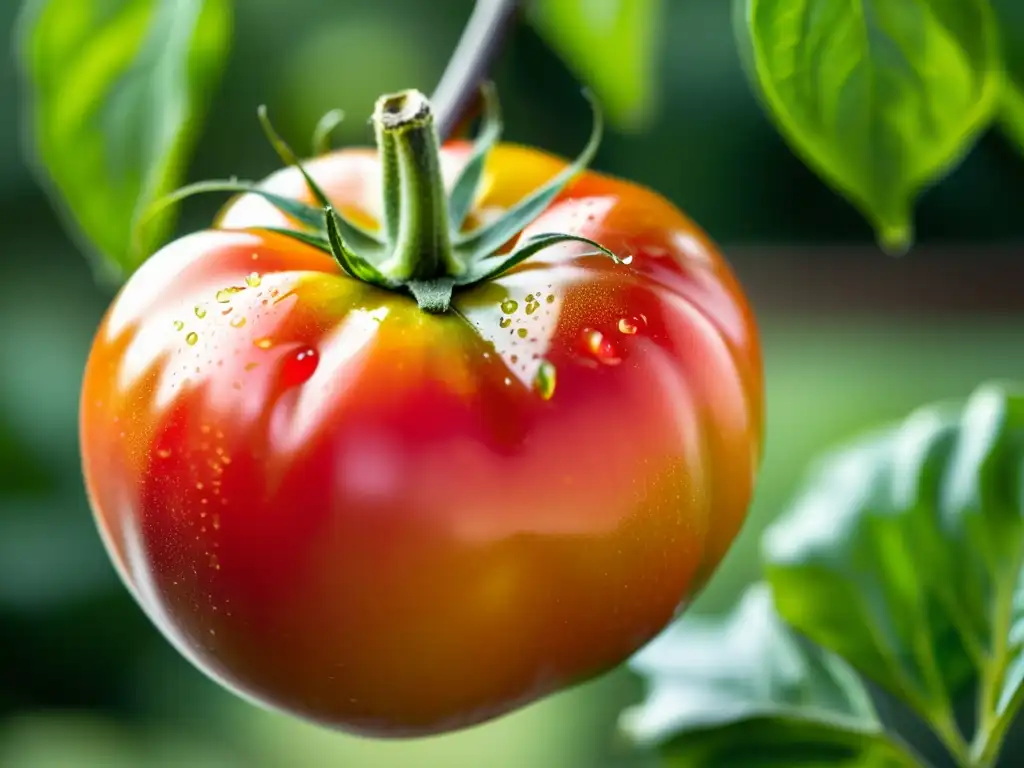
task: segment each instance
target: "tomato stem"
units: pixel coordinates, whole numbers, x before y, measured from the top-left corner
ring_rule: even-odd
[[[466,267],[453,251],[446,189],[441,171],[439,140],[430,103],[423,94],[415,90],[407,90],[379,98],[373,117],[382,163],[384,225],[391,257],[379,267],[382,274],[394,281],[427,281],[459,277]]]

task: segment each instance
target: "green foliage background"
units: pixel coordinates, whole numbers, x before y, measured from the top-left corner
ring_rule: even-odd
[[[487,726],[445,738],[400,744],[379,744],[332,734],[249,707],[202,678],[152,630],[116,580],[94,530],[81,487],[76,439],[78,382],[93,330],[109,298],[52,211],[18,148],[24,112],[8,35],[0,40],[0,328],[0,622],[0,765],[6,768],[197,766],[346,767],[637,768],[654,764],[651,755],[630,753],[614,734],[618,712],[641,696],[638,682],[624,669]],[[725,0],[634,0],[665,15],[659,25],[624,16],[605,38],[580,21],[608,2],[577,0],[539,8],[534,26],[518,29],[496,71],[510,138],[572,155],[586,134],[589,120],[576,77],[588,77],[603,94],[614,125],[594,165],[654,187],[679,204],[725,246],[755,300],[764,334],[768,389],[768,450],[750,523],[693,614],[722,613],[758,575],[758,535],[795,492],[808,461],[834,442],[903,415],[923,402],[965,395],[986,378],[1024,378],[1024,312],[953,314],[942,311],[949,282],[922,287],[932,312],[890,306],[870,317],[846,310],[859,302],[841,283],[830,285],[831,309],[803,311],[799,288],[780,301],[778,285],[802,281],[791,260],[776,259],[781,275],[767,281],[776,258],[764,245],[811,247],[836,275],[852,259],[886,259],[872,248],[874,235],[859,213],[834,194],[792,153],[753,97],[741,66]],[[381,92],[404,87],[433,88],[469,10],[468,0],[243,0],[237,3],[233,51],[187,178],[260,177],[277,166],[255,120],[255,105],[267,102],[281,131],[297,144],[327,109],[342,107],[350,117],[337,134],[339,142],[368,142],[371,103]],[[980,244],[1024,242],[1024,157],[1006,138],[992,132],[947,181],[925,193],[915,221],[920,252],[906,258],[926,258],[928,246],[959,244],[978,271],[990,268]],[[179,231],[202,227],[217,203],[205,198],[185,204]],[[0,3],[0,29],[13,29],[18,3]],[[880,712],[918,734],[917,725],[883,701]],[[597,45],[610,53],[596,65],[582,53]],[[1005,764],[1024,759],[1019,742]],[[858,242],[861,251],[833,247]]]

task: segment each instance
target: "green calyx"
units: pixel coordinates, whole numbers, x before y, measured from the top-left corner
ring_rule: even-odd
[[[612,252],[592,240],[573,234],[546,233],[519,240],[510,251],[498,252],[542,212],[591,161],[600,143],[603,124],[595,104],[592,136],[582,153],[562,172],[516,204],[496,220],[469,231],[462,229],[478,193],[487,156],[501,136],[501,117],[493,87],[483,89],[483,120],[469,158],[449,193],[441,175],[440,145],[429,100],[413,89],[379,98],[372,118],[382,167],[383,215],[379,232],[367,230],[339,213],[293,152],[274,130],[262,106],[258,114],[268,139],[284,163],[295,166],[303,176],[316,206],[263,191],[253,183],[234,180],[203,182],[182,188],[160,203],[161,207],[197,192],[230,191],[259,194],[298,224],[300,229],[267,228],[329,253],[348,276],[379,287],[411,295],[425,312],[440,313],[448,311],[454,290],[493,279],[547,247],[568,241],[583,242],[618,261]],[[314,149],[319,155],[328,149],[330,133],[342,117],[334,111],[320,121],[314,139]]]

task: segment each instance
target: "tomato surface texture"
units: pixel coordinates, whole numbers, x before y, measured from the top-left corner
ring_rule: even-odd
[[[257,702],[336,728],[377,736],[421,736],[482,722],[615,667],[663,629],[708,579],[733,541],[746,515],[762,448],[762,367],[755,323],[737,281],[706,234],[661,196],[627,181],[585,171],[522,234],[557,231],[591,237],[621,257],[619,263],[574,241],[553,246],[487,282],[454,291],[449,312],[428,314],[409,296],[354,280],[329,255],[266,227],[293,227],[293,221],[260,196],[245,193],[227,206],[214,227],[166,245],[128,280],[103,320],[87,364],[81,403],[81,438],[86,485],[101,533],[118,571],[146,613],[183,654],[217,681]],[[381,221],[381,167],[375,149],[342,149],[309,160],[304,166],[340,212],[369,229]],[[467,229],[492,219],[566,167],[566,161],[532,148],[499,143],[489,155]],[[300,172],[289,167],[268,178],[263,187],[290,198],[312,200]],[[468,157],[469,145],[452,141],[441,150],[442,173],[449,185]]]

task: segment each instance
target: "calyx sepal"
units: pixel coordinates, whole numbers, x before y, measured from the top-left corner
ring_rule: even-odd
[[[507,252],[504,247],[541,215],[594,158],[603,134],[603,120],[596,102],[586,93],[592,108],[593,125],[589,141],[576,159],[550,180],[492,221],[465,232],[464,225],[478,196],[488,156],[501,137],[502,119],[495,89],[489,83],[482,86],[482,121],[468,158],[449,192],[445,190],[440,169],[440,144],[428,99],[414,89],[379,98],[373,116],[382,169],[383,213],[380,231],[371,231],[344,216],[273,127],[263,106],[258,109],[258,117],[269,142],[283,162],[299,170],[315,205],[270,192],[251,182],[234,179],[202,182],[185,186],[153,205],[148,216],[190,195],[214,191],[258,194],[295,223],[295,227],[261,227],[330,254],[348,276],[381,288],[409,294],[425,312],[440,313],[448,311],[455,290],[496,278],[546,248],[566,242],[583,243],[621,263],[613,252],[592,239],[573,234],[552,232],[522,237]],[[313,138],[314,151],[322,155],[329,147],[329,136],[344,116],[335,110],[320,120]]]

